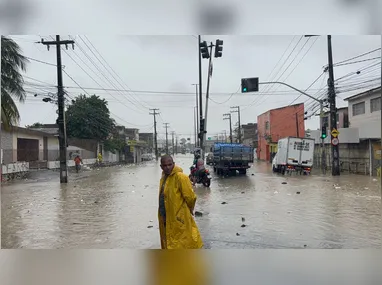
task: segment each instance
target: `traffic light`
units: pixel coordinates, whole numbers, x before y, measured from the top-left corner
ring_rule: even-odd
[[[209,56],[208,46],[206,41],[204,41],[200,43],[200,51],[202,55],[202,58],[209,59],[210,55]]]
[[[241,92],[244,93],[251,92],[255,92],[259,91],[259,78],[257,77],[253,78],[242,78],[241,81]]]
[[[325,125],[323,127],[322,125],[321,139],[325,139],[327,136],[327,129]]]
[[[217,39],[215,45],[215,58],[222,57],[222,53],[223,47],[222,48],[223,42],[224,41]]]

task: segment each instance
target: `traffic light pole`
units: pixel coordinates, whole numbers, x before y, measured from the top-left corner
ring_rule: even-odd
[[[212,61],[212,51],[214,44],[213,46],[212,41],[209,47],[210,49],[210,55],[209,59],[208,72],[207,84],[206,95],[206,102],[205,115],[204,128],[202,136],[203,140],[203,147],[205,146],[206,139],[207,121],[208,108],[209,96],[210,79],[212,75],[211,69]],[[202,156],[204,160],[204,155],[205,151],[204,148],[202,148]]]

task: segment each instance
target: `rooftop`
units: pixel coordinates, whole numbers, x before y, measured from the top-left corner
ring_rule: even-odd
[[[379,86],[379,87],[371,89],[355,95],[349,97],[344,99],[344,101],[351,101],[362,97],[371,95],[376,93],[381,92],[381,86]]]

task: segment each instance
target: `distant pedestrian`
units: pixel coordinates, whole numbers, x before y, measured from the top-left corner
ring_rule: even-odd
[[[83,162],[80,156],[78,155],[76,155],[76,157],[74,159],[76,171],[78,173],[81,168],[81,164],[83,164]]]
[[[199,230],[193,217],[193,213],[197,198],[194,192],[188,176],[184,174],[182,168],[176,166],[171,156],[167,155],[161,157],[162,176],[160,181],[159,202],[159,209],[158,213],[161,244],[161,249],[199,249],[203,247],[203,242],[201,238]]]
[[[99,152],[97,158],[98,163],[101,164],[103,161],[103,157],[101,152]]]

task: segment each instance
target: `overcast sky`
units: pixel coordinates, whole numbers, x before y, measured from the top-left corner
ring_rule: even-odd
[[[196,35],[178,36],[144,36],[66,35],[62,34],[62,39],[75,39],[75,48],[62,52],[62,62],[65,67],[64,84],[70,97],[74,97],[85,92],[78,88],[78,84],[90,94],[96,94],[106,99],[113,117],[121,126],[141,128],[141,132],[147,132],[152,130],[153,117],[149,115],[149,108],[159,108],[161,115],[158,120],[158,131],[162,138],[164,133],[163,122],[170,122],[170,131],[174,131],[182,137],[193,135],[194,126],[195,86],[191,85],[198,82],[198,50]],[[270,109],[284,106],[294,103],[305,102],[308,115],[313,114],[318,107],[312,100],[304,96],[297,98],[300,94],[286,87],[275,85],[261,85],[259,93],[240,94],[240,78],[247,77],[259,77],[261,81],[283,81],[305,91],[318,77],[318,80],[306,92],[318,98],[323,98],[326,87],[327,73],[323,73],[323,68],[328,61],[326,36],[306,38],[299,36],[203,36],[203,40],[214,41],[218,38],[223,40],[223,58],[213,58],[213,74],[210,88],[211,96],[208,113],[208,129],[209,137],[228,129],[228,121],[223,121],[223,114],[229,112],[231,106],[241,106],[242,123],[256,123],[258,115]],[[35,122],[54,123],[56,116],[56,106],[42,102],[42,94],[34,98],[33,93],[56,92],[53,86],[57,84],[56,61],[56,51],[53,46],[49,52],[43,44],[34,43],[40,39],[53,40],[49,34],[36,36],[12,36],[20,45],[25,56],[54,65],[50,65],[31,60],[25,79],[29,93],[27,101],[23,104],[18,104],[21,117],[21,125],[26,126]],[[337,103],[339,107],[347,105],[342,99],[368,88],[372,88],[380,84],[381,68],[380,50],[379,50],[346,62],[346,65],[336,66],[334,72],[336,79],[346,76],[338,82],[338,98]],[[335,64],[379,48],[381,44],[381,36],[333,36],[333,56]],[[314,129],[318,128],[318,118],[313,116],[306,121],[306,128]],[[203,59],[203,93],[206,89],[207,69],[208,61]],[[359,69],[363,71],[358,75],[349,75]],[[237,122],[237,115],[233,114],[233,123]],[[131,90],[132,92],[115,90]],[[114,71],[110,71],[109,64]]]

